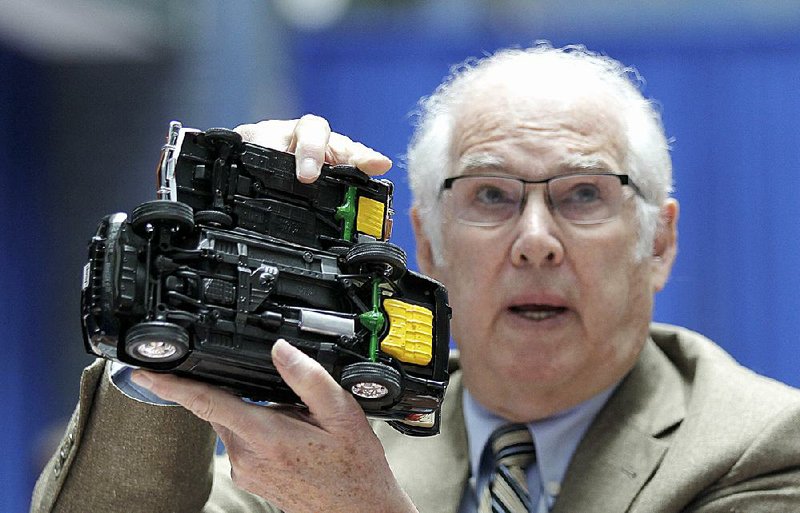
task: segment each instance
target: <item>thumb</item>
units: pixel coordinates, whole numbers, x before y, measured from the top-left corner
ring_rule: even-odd
[[[343,389],[325,369],[316,361],[283,339],[279,339],[273,346],[271,353],[274,365],[286,383],[300,398],[308,407],[310,412],[321,426],[343,420],[343,416],[349,420],[354,412],[362,412],[360,408],[353,397]]]

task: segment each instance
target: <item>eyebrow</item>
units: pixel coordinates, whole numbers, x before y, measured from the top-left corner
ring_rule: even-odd
[[[491,171],[506,172],[507,168],[503,157],[495,154],[487,153],[479,153],[462,157],[459,161],[458,174],[461,175],[490,170]],[[558,165],[559,171],[557,174],[567,174],[571,172],[616,172],[604,159],[592,156],[577,155],[567,158]]]
[[[561,167],[565,169],[583,171],[612,171],[611,167],[607,165],[606,161],[596,157],[576,156],[566,160],[562,163]]]
[[[461,158],[459,162],[459,166],[460,174],[464,174],[476,171],[489,169],[500,170],[505,170],[505,165],[504,160],[499,156],[487,153],[468,155]]]

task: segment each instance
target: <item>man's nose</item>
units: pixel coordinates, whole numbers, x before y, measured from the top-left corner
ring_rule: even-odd
[[[544,189],[539,187],[529,190],[527,199],[516,221],[514,241],[511,248],[512,263],[516,266],[534,265],[539,266],[551,266],[558,265],[563,261],[564,249],[560,236],[560,230],[553,213],[547,203]]]

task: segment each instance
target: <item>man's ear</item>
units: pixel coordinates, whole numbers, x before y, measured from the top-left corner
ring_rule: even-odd
[[[677,225],[679,214],[679,205],[676,199],[670,198],[660,207],[659,220],[651,258],[652,262],[653,275],[653,284],[655,291],[659,291],[663,289],[669,277],[677,252]]]
[[[411,217],[413,230],[416,242],[416,257],[418,266],[423,273],[436,279],[436,273],[432,246],[429,238],[424,230],[420,212],[418,206],[412,206],[411,211]]]

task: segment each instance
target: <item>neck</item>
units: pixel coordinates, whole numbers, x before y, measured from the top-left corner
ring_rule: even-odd
[[[539,388],[530,386],[524,387],[518,384],[511,386],[507,383],[493,383],[500,386],[487,387],[472,383],[468,376],[465,372],[464,379],[464,386],[477,403],[493,414],[512,422],[528,423],[548,418],[569,410],[617,386],[623,376],[609,382],[596,383],[589,387],[583,387],[579,390],[572,390],[567,386],[554,389]]]

